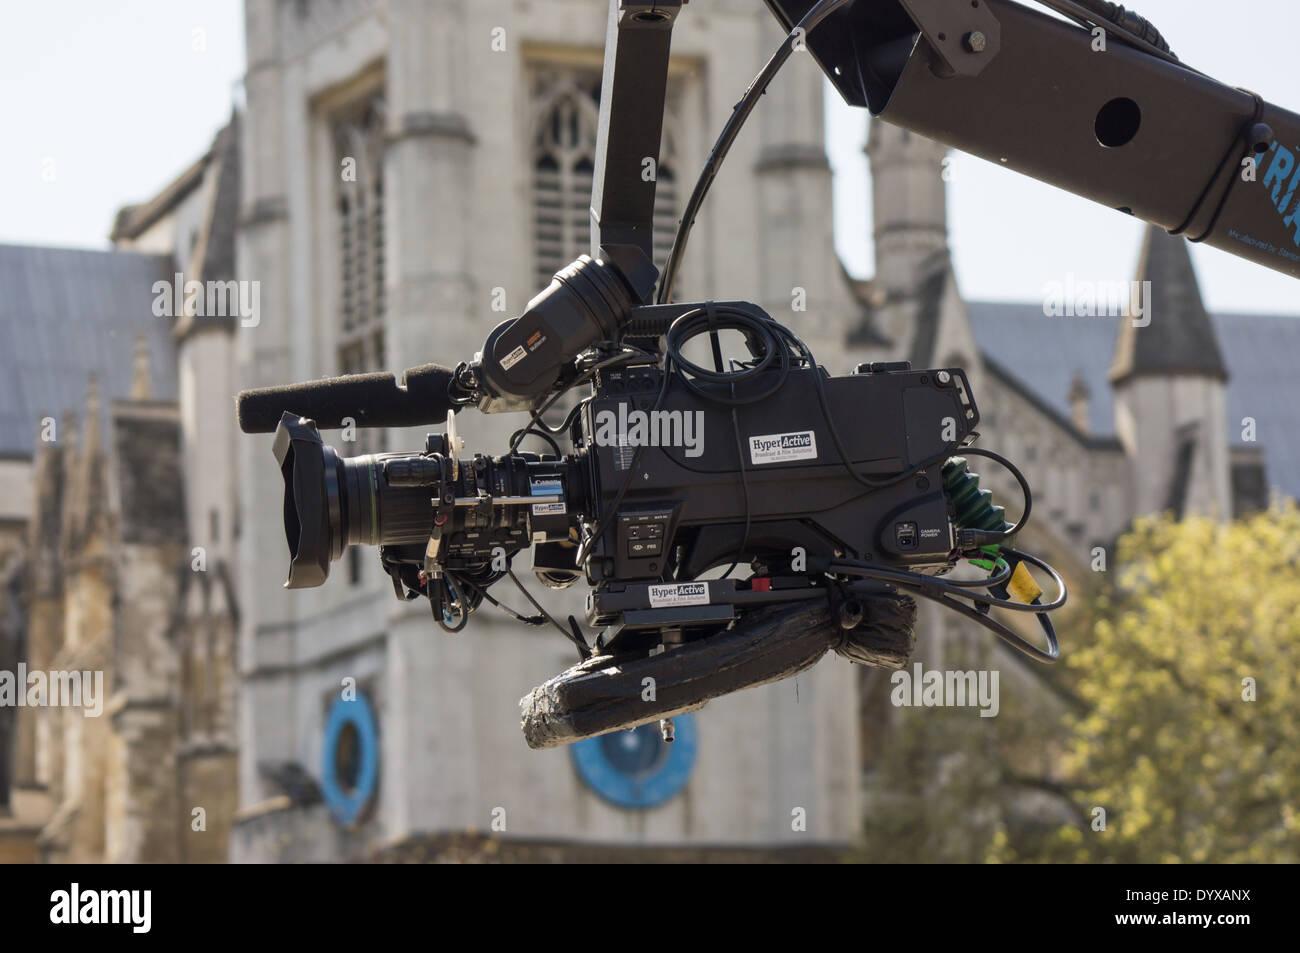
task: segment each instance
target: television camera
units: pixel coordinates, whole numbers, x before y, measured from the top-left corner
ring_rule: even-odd
[[[592,249],[556,274],[520,315],[496,326],[470,361],[408,369],[400,385],[391,374],[355,375],[243,392],[237,409],[244,432],[275,432],[274,454],[284,476],[290,588],[321,586],[348,545],[374,545],[400,599],[428,599],[435,623],[456,633],[487,603],[527,624],[553,626],[576,645],[578,663],[527,694],[521,702],[526,742],[540,748],[657,720],[671,739],[671,718],[726,693],[794,675],[832,650],[857,662],[899,669],[911,654],[917,597],[932,600],[967,617],[1035,660],[1053,662],[1060,652],[1049,614],[1066,602],[1066,585],[1055,568],[1014,545],[1031,514],[1031,487],[1011,461],[976,444],[981,414],[962,368],[914,368],[905,362],[864,364],[842,377],[828,373],[797,333],[745,301],[673,302],[673,284],[694,218],[735,136],[784,62],[797,50],[808,49],[846,100],[927,135],[1294,275],[1300,275],[1300,221],[1281,196],[1300,164],[1282,142],[1300,140],[1300,118],[1182,65],[1148,21],[1102,0],[1041,0],[1079,26],[1005,0],[765,0],[788,34],[740,100],[709,156],[661,270],[651,257],[655,182],[641,177],[642,157],[659,155],[670,33],[687,0],[611,0],[592,209]],[[361,426],[447,425],[418,449],[345,458],[323,443],[319,430],[342,426],[347,417]],[[457,412],[527,414],[502,453],[467,452],[455,428]],[[533,597],[512,566],[529,549],[536,578],[549,588],[587,587],[584,618],[557,619]],[[1008,469],[1023,494],[1014,524],[971,467],[981,457]],[[492,592],[507,577],[531,604],[529,615],[509,608]],[[1186,161],[1152,179],[1151,158],[1181,150]],[[1089,42],[1099,28],[1116,40],[1104,68]],[[1035,640],[1008,621],[1016,612],[1042,630]],[[1272,162],[1259,178],[1241,170]]]

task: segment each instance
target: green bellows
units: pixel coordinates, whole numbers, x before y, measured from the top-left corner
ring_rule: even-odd
[[[967,458],[954,456],[946,462],[942,470],[945,490],[955,506],[954,521],[958,527],[1002,532],[1011,529],[1013,525],[1005,520],[1005,508],[992,502],[993,496],[991,491],[979,486],[979,475],[969,471]]]

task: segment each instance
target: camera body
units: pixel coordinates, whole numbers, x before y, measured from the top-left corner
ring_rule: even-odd
[[[692,381],[655,363],[598,370],[566,436],[571,447],[562,453],[461,454],[454,432],[429,435],[423,451],[341,458],[323,444],[312,422],[286,412],[277,431],[276,453],[286,480],[285,519],[291,554],[290,587],[319,586],[348,543],[375,544],[400,596],[431,595],[431,580],[448,579],[446,598],[456,602],[497,582],[518,552],[533,547],[535,575],[552,589],[588,583],[587,622],[617,632],[627,625],[699,629],[727,624],[746,605],[805,598],[834,560],[860,561],[922,574],[945,574],[957,561],[955,509],[942,472],[954,449],[973,440],[980,415],[961,369],[913,370],[904,363],[862,366],[853,375],[833,376],[811,363],[757,374],[745,383],[750,392],[775,391],[763,399],[725,405],[734,385]],[[763,583],[700,580],[710,569],[729,564],[760,572]]]
[[[901,364],[860,368],[858,373],[832,378],[820,367],[793,368],[775,396],[726,411],[656,367],[619,369],[606,374],[584,409],[576,441],[593,493],[588,512],[602,515],[618,504],[583,568],[592,583],[696,578],[712,567],[734,561],[780,566],[800,554],[814,561],[841,555],[929,573],[950,569],[954,556],[953,518],[940,473],[948,451],[972,437],[979,416],[962,370],[914,371]],[[862,486],[844,465],[883,484],[875,489]],[[815,377],[820,377],[829,413],[829,423],[819,405]],[[842,457],[829,428],[835,424],[848,457]],[[656,410],[656,396],[666,382],[665,396]],[[890,479],[915,470],[906,480]]]
[[[284,515],[292,588],[319,586],[348,544],[375,545],[399,599],[428,598],[436,625],[459,633],[485,600],[525,625],[552,625],[576,646],[581,661],[520,700],[527,744],[542,748],[692,710],[710,698],[797,674],[830,650],[856,662],[898,669],[912,654],[917,595],[957,611],[1029,656],[1051,662],[1059,651],[1047,612],[1065,603],[1064,580],[1049,565],[1010,546],[1031,509],[1028,485],[1009,460],[974,445],[980,416],[967,376],[960,368],[914,369],[905,362],[861,364],[854,373],[832,377],[794,333],[751,303],[732,301],[624,307],[599,281],[619,275],[608,263],[584,258],[560,275],[517,322],[499,326],[473,361],[449,370],[432,365],[408,371],[400,387],[391,376],[318,382],[243,394],[240,424],[262,428],[269,409],[280,405],[274,450],[285,481]],[[343,458],[324,444],[309,412],[317,407],[326,427],[341,419],[345,400],[361,404],[372,422],[447,419],[419,450]],[[503,454],[466,453],[455,431],[456,408],[530,413]],[[585,623],[597,629],[593,644],[574,614],[563,623],[551,615],[516,576],[512,560],[527,548],[538,580],[555,590],[586,584]],[[989,456],[1012,471],[1024,492],[1025,510],[1013,526],[963,456]],[[993,608],[1033,613],[1045,633],[1048,648],[1038,648],[989,614]],[[537,612],[526,616],[488,593],[508,577]],[[1027,565],[1051,574],[1059,595],[1045,604]],[[542,419],[564,394],[580,393],[559,426]],[[664,689],[648,700],[628,690],[633,672]],[[687,358],[692,342],[708,340],[713,361],[704,367]],[[988,574],[976,579],[949,576],[962,559]],[[744,350],[724,358],[722,336]],[[522,450],[525,438],[547,446],[544,452]]]

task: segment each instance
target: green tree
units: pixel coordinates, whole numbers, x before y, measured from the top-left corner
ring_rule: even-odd
[[[1231,524],[1200,518],[1142,520],[1119,542],[1118,579],[1099,596],[1095,637],[1066,656],[1084,712],[1070,718],[1064,766],[1080,816],[1091,820],[1097,807],[1106,811],[1104,831],[1087,821],[1060,828],[1038,856],[1026,856],[1001,837],[998,845],[1002,859],[1138,862],[1294,862],[1300,858],[1300,822],[1296,801],[1300,782],[1300,510],[1290,503]]]
[[[1008,856],[1037,857],[1044,839],[1052,839],[1062,823],[1073,818],[1076,809],[1052,777],[1063,737],[1061,696],[1039,678],[1043,670],[1030,663],[1019,680],[1014,677],[1019,662],[996,648],[991,635],[974,627],[958,642],[950,642],[944,650],[945,667],[966,670],[1000,670],[1003,678],[998,716],[985,719],[973,708],[903,708],[893,712],[893,725],[871,770],[861,844],[849,859],[877,863],[979,863]],[[878,683],[889,673],[874,673]]]

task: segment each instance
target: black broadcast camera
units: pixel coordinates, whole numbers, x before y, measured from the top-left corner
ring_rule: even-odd
[[[529,624],[552,624],[575,643],[582,661],[522,699],[525,737],[537,748],[657,720],[671,739],[671,718],[724,693],[794,675],[832,649],[855,661],[899,669],[911,654],[917,595],[964,614],[1039,660],[1054,661],[1058,647],[1047,612],[1064,604],[1065,586],[1051,566],[1008,545],[1029,515],[1030,489],[1009,461],[972,445],[980,416],[965,373],[957,368],[913,370],[907,363],[862,365],[850,376],[829,376],[800,338],[753,304],[735,301],[670,303],[670,289],[685,237],[711,175],[701,178],[662,276],[649,258],[654,186],[610,157],[657,154],[660,128],[625,103],[662,93],[671,20],[638,20],[615,1],[613,47],[607,54],[592,252],[563,269],[521,315],[494,328],[476,358],[451,370],[431,365],[407,371],[402,387],[388,374],[360,375],[244,392],[238,402],[245,432],[276,432],[274,450],[285,480],[284,521],[291,555],[288,588],[319,586],[348,544],[375,545],[400,599],[428,598],[437,625],[459,632],[485,601]],[[448,425],[420,450],[344,458],[323,444],[317,427],[420,425],[445,418]],[[503,454],[466,453],[454,427],[456,410],[528,413]],[[557,621],[533,598],[511,567],[515,555],[530,548],[536,578],[553,589],[586,583],[585,624],[598,630],[593,644],[574,615]],[[966,464],[969,455],[989,456],[1011,469],[1024,493],[1023,516],[1012,526]],[[989,613],[993,607],[1030,612],[1042,626],[1048,648],[1039,649]],[[534,607],[532,616],[507,608],[489,590],[507,576]],[[1060,592],[1046,604],[1027,566],[1048,572]],[[982,570],[980,578],[944,578],[964,558]],[[709,161],[713,170],[735,134],[730,123]],[[747,113],[746,99],[732,116],[736,129]]]
[[[849,376],[830,377],[800,340],[755,305],[735,301],[631,307],[635,290],[616,265],[584,256],[560,273],[521,317],[495,328],[477,360],[451,371],[431,366],[407,372],[405,389],[389,375],[367,375],[243,393],[239,411],[246,430],[264,429],[283,407],[273,447],[285,479],[284,517],[291,556],[289,588],[319,586],[348,544],[375,544],[400,598],[428,598],[438,625],[458,632],[507,575],[528,595],[510,566],[517,553],[531,546],[536,577],[554,589],[587,582],[586,623],[601,630],[593,648],[574,617],[561,624],[541,609],[520,621],[555,625],[578,646],[583,662],[525,698],[525,733],[534,747],[558,743],[687,711],[720,694],[795,674],[832,648],[860,661],[900,668],[912,650],[913,592],[964,612],[1040,658],[1055,658],[1056,644],[1045,612],[1062,602],[1042,605],[1022,563],[1050,567],[1005,545],[1015,532],[960,454],[997,456],[970,446],[980,415],[961,369],[913,370],[906,363],[865,365]],[[316,426],[340,426],[345,415],[372,425],[394,425],[450,404],[447,430],[429,436],[423,451],[342,458],[322,442]],[[503,455],[464,454],[454,426],[454,407],[532,410]],[[1042,621],[1051,648],[1038,651],[986,613],[991,604],[1030,610]],[[560,396],[584,384],[590,392],[553,428],[542,417]],[[966,555],[993,573],[974,582],[942,579]],[[716,360],[706,368],[683,355],[690,341],[707,336]],[[722,366],[723,335],[741,340],[747,357]],[[518,447],[532,435],[551,452],[524,452]],[[646,675],[657,682],[653,700],[643,700]]]

